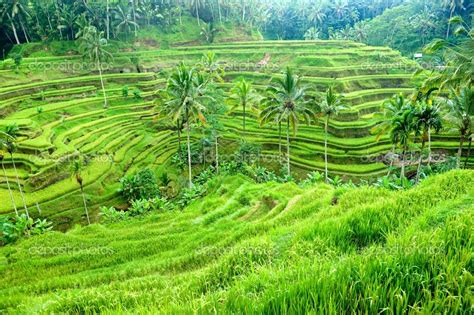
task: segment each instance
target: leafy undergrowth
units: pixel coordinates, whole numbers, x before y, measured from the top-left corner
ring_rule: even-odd
[[[151,313],[281,313],[285,314],[322,313],[469,313],[471,309],[473,277],[473,259],[472,228],[474,224],[474,171],[454,171],[429,178],[413,189],[395,192],[373,187],[341,188],[320,184],[302,188],[293,183],[281,184],[274,183],[256,184],[242,176],[215,178],[209,184],[207,196],[191,204],[181,212],[176,211],[164,212],[108,225],[77,227],[65,234],[54,232],[30,238],[0,249],[0,312],[13,313]]]

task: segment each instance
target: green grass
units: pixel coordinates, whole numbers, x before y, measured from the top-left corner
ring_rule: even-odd
[[[14,245],[0,248],[0,309],[7,313],[172,313],[176,314],[193,313],[297,314],[312,313],[382,313],[388,310],[398,313],[439,313],[462,314],[470,312],[472,295],[472,241],[474,181],[473,171],[455,171],[427,179],[418,187],[402,192],[394,192],[372,187],[350,188],[336,188],[322,184],[302,188],[292,184],[256,184],[241,176],[214,179],[208,184],[209,195],[196,201],[181,212],[162,212],[120,223],[77,227],[64,234],[56,232],[23,240]]]
[[[120,177],[150,165],[157,173],[170,172],[176,182],[182,181],[183,174],[172,165],[170,159],[177,150],[177,134],[166,121],[153,121],[154,91],[165,86],[167,74],[179,60],[191,65],[199,61],[205,52],[214,50],[220,63],[230,68],[224,78],[226,82],[216,85],[227,93],[239,77],[248,80],[261,92],[268,86],[270,79],[281,75],[281,71],[288,65],[296,69],[313,95],[322,95],[329,84],[334,84],[337,90],[344,95],[349,108],[330,121],[328,143],[329,171],[348,179],[369,178],[386,174],[386,164],[375,162],[392,148],[386,135],[379,140],[369,131],[378,121],[372,114],[380,111],[383,99],[399,92],[410,93],[415,82],[410,80],[413,63],[389,48],[373,47],[346,41],[248,41],[256,35],[235,27],[225,26],[221,38],[214,44],[195,42],[196,28],[167,33],[141,29],[137,46],[133,49],[111,42],[115,68],[113,73],[105,73],[106,87],[110,107],[104,110],[99,78],[96,72],[71,72],[57,70],[65,63],[81,63],[81,57],[71,52],[75,46],[71,43],[57,46],[53,42],[49,51],[35,44],[25,47],[27,54],[19,71],[7,70],[0,72],[0,80],[7,83],[0,88],[0,128],[16,122],[21,129],[21,137],[14,157],[21,172],[20,179],[26,191],[26,201],[34,214],[37,201],[43,210],[43,214],[66,228],[85,221],[81,211],[75,211],[81,202],[78,186],[68,178],[68,166],[57,162],[76,151],[91,155],[109,155],[115,163],[95,166],[91,173],[84,174],[86,180],[96,180],[86,187],[86,194],[94,216],[101,203],[122,203],[116,189]],[[255,115],[251,113],[247,120],[247,132],[243,134],[240,110],[219,117],[224,126],[221,151],[223,155],[233,154],[242,138],[261,145],[265,156],[278,155],[278,132],[274,126],[260,126]],[[307,126],[301,125],[296,135],[291,137],[292,166],[297,176],[303,176],[306,171],[323,170],[324,135],[321,122]],[[453,152],[459,143],[455,135],[443,133],[433,139],[434,151]],[[266,52],[270,54],[272,67],[265,69],[254,69],[251,64],[261,60]],[[126,84],[129,88],[130,96],[135,88],[141,89],[143,99],[122,98],[122,89]],[[131,57],[138,57],[146,73],[126,73],[137,69],[131,63]],[[8,203],[1,203],[0,213],[12,213],[13,207]],[[10,200],[6,188],[4,184],[0,188],[0,199]],[[226,37],[245,39],[241,42],[218,42]],[[193,141],[198,141],[203,134],[197,129],[192,135]],[[11,163],[6,162],[7,173],[10,179],[13,173]],[[17,206],[21,207],[18,190],[13,186]],[[164,47],[167,41],[179,44],[175,46]],[[41,66],[50,66],[52,71],[43,71]],[[265,165],[278,171],[279,165]]]

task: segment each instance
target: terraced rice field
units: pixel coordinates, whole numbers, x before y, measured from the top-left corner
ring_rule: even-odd
[[[464,314],[472,313],[472,240],[474,184],[473,171],[465,170],[430,177],[411,190],[393,191],[376,187],[339,188],[321,183],[302,188],[294,183],[274,183],[256,184],[248,178],[240,176],[213,179],[208,183],[209,195],[196,201],[183,211],[160,211],[137,219],[104,225],[77,226],[66,233],[53,232],[23,240],[16,245],[0,248],[0,309],[13,314],[94,314],[297,314],[382,313],[391,310],[395,313]]]
[[[192,65],[200,61],[203,53],[214,50],[218,59],[226,68],[225,82],[217,84],[227,92],[234,81],[243,78],[253,82],[256,88],[261,90],[288,65],[293,66],[311,88],[313,94],[323,93],[329,85],[334,85],[339,93],[344,95],[348,109],[330,122],[329,151],[329,169],[331,174],[357,178],[383,175],[388,167],[380,159],[392,148],[388,138],[383,136],[378,142],[369,130],[377,123],[372,114],[380,110],[382,101],[396,93],[411,93],[415,83],[410,75],[417,66],[393,50],[343,41],[305,42],[292,41],[230,43],[210,46],[179,47],[167,50],[124,52],[114,55],[113,66],[105,73],[106,87],[110,106],[104,110],[98,73],[85,70],[75,71],[69,66],[83,64],[79,56],[58,56],[35,58],[24,58],[20,73],[10,70],[0,71],[0,128],[15,123],[22,129],[17,149],[13,156],[30,213],[49,217],[61,228],[83,221],[79,188],[69,175],[68,162],[70,157],[80,152],[91,157],[84,176],[86,193],[94,217],[98,211],[98,205],[116,205],[121,202],[117,193],[118,181],[123,175],[132,173],[142,167],[151,166],[158,172],[164,169],[169,170],[170,159],[177,149],[177,132],[165,122],[154,120],[154,91],[165,86],[168,73],[180,60]],[[276,155],[278,151],[278,132],[274,126],[261,127],[255,117],[249,117],[245,136],[241,128],[241,113],[237,111],[230,115],[223,115],[221,119],[226,130],[222,141],[223,153],[231,153],[244,136],[248,141],[261,144],[265,155]],[[301,126],[292,141],[292,165],[296,174],[323,169],[324,134],[319,121],[310,126]],[[436,136],[432,146],[435,150],[454,151],[458,144],[457,138],[447,135]],[[0,213],[13,212],[3,176],[0,183]],[[122,88],[129,85],[130,95],[135,88],[141,89],[141,98],[122,97]],[[15,177],[12,160],[7,156],[4,163],[11,184]],[[256,65],[268,53],[272,59],[265,68]],[[138,57],[142,68],[139,74],[131,62],[130,57]],[[12,185],[17,206],[22,208],[19,191]],[[192,140],[198,139],[201,134],[195,133]]]

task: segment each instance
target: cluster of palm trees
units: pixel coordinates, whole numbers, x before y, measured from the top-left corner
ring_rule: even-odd
[[[10,156],[11,161],[15,174],[15,180],[22,200],[23,206],[25,210],[25,214],[29,217],[28,209],[23,190],[20,182],[16,165],[13,154],[16,150],[16,144],[17,138],[19,134],[19,130],[18,126],[14,124],[15,125],[8,125],[5,129],[5,131],[0,131],[0,150],[8,152]],[[19,215],[19,211],[16,205],[16,203],[12,192],[12,188],[7,174],[5,168],[4,164],[5,156],[0,152],[0,160],[2,167],[3,174],[5,179],[10,198],[14,209],[17,216]]]
[[[284,30],[284,26],[295,31],[294,38],[303,38],[304,34],[311,26],[327,34],[330,29],[341,30],[358,22],[379,15],[386,9],[399,4],[404,0],[338,0],[334,1],[324,0],[188,0],[84,0],[80,1],[64,0],[0,0],[0,25],[5,37],[12,43],[18,44],[38,40],[56,39],[63,40],[73,40],[79,37],[78,33],[86,27],[93,26],[104,33],[107,39],[117,38],[123,34],[126,38],[132,33],[135,37],[139,28],[154,25],[164,28],[181,23],[185,14],[194,16],[198,24],[203,20],[207,22],[222,23],[230,21],[257,27],[264,31],[269,31],[282,38],[289,36]],[[338,19],[328,19],[334,15]]]
[[[472,140],[473,127],[471,116],[474,111],[474,91],[470,88],[465,87],[458,94],[453,90],[448,100],[438,97],[434,97],[431,90],[427,95],[419,91],[411,98],[406,98],[401,94],[395,95],[384,103],[384,107],[383,118],[381,122],[374,130],[378,132],[378,137],[389,132],[393,146],[392,153],[394,153],[397,147],[401,150],[400,162],[401,170],[401,181],[405,180],[405,172],[406,166],[417,165],[416,178],[416,182],[419,182],[424,153],[427,144],[427,155],[426,162],[428,167],[432,162],[432,152],[431,145],[433,132],[439,132],[444,128],[457,131],[460,135],[460,143],[457,155],[457,167],[460,168],[464,142],[468,139]],[[420,154],[417,161],[407,161],[407,155],[411,144],[414,144],[420,137],[421,143]],[[467,167],[470,152],[468,152],[465,163]],[[389,171],[390,174],[394,161],[392,160]]]
[[[432,133],[448,127],[454,128],[460,133],[461,139],[457,157],[459,168],[461,159],[464,141],[472,140],[472,126],[471,115],[474,109],[472,103],[474,93],[471,88],[467,87],[458,92],[454,91],[449,99],[434,96],[435,88],[424,94],[421,89],[411,98],[407,98],[402,95],[395,95],[384,103],[384,110],[381,122],[376,128],[379,137],[388,133],[393,146],[393,154],[400,148],[401,181],[406,180],[406,166],[416,166],[416,182],[420,179],[423,161],[429,166],[432,162]],[[246,139],[248,111],[255,112],[262,126],[269,123],[277,126],[279,137],[279,151],[280,161],[286,156],[285,166],[287,174],[291,176],[291,134],[295,135],[301,122],[309,124],[321,121],[325,133],[324,148],[325,180],[329,181],[328,166],[328,151],[329,121],[345,108],[342,97],[330,86],[322,97],[315,97],[308,93],[308,87],[301,84],[301,79],[293,73],[292,68],[287,68],[282,77],[274,78],[264,92],[259,94],[252,85],[244,79],[236,83],[225,101],[231,107],[231,112],[238,108],[242,109],[242,123],[243,139]],[[210,89],[214,80],[221,79],[222,73],[214,54],[208,54],[198,66],[192,68],[180,63],[169,79],[167,89],[160,92],[163,101],[160,110],[160,115],[171,118],[178,131],[178,144],[181,149],[181,131],[185,128],[189,186],[192,187],[191,134],[193,124],[207,124],[208,104],[216,102]],[[407,161],[407,154],[414,143],[420,143],[420,157],[415,161]],[[286,153],[282,149],[282,130],[286,132]],[[216,156],[218,153],[217,139],[216,144]],[[427,159],[423,158],[427,150]],[[390,175],[394,159],[389,170]]]
[[[291,68],[287,68],[282,77],[274,79],[272,84],[266,89],[263,95],[259,95],[250,83],[244,80],[237,82],[226,100],[227,104],[232,105],[231,112],[236,108],[242,108],[242,127],[244,140],[246,131],[246,120],[249,110],[256,112],[262,126],[269,123],[278,126],[280,161],[284,155],[282,151],[282,129],[286,127],[286,175],[291,176],[291,134],[295,135],[301,120],[307,124],[317,121],[319,117],[325,117],[325,170],[326,180],[328,180],[328,162],[327,153],[328,123],[330,118],[336,115],[343,107],[341,97],[330,87],[322,99],[318,100],[307,93],[307,87],[302,86],[300,78],[294,74]],[[192,188],[191,129],[194,123],[207,124],[208,104],[215,102],[210,90],[215,79],[219,77],[213,66],[202,68],[203,64],[210,64],[217,65],[216,60],[210,63],[202,63],[196,67],[189,67],[182,63],[177,67],[169,79],[166,90],[159,91],[161,103],[159,110],[159,116],[171,119],[178,132],[178,146],[181,151],[181,130],[186,129],[186,138],[188,173],[188,183]],[[218,156],[218,150],[217,137],[215,137],[216,146],[216,156]],[[211,54],[211,61],[216,57]],[[204,59],[209,61],[209,56]]]

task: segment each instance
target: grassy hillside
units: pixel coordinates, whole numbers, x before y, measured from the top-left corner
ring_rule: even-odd
[[[294,67],[314,94],[322,94],[329,85],[334,85],[336,90],[343,95],[349,108],[336,117],[330,120],[328,146],[330,174],[348,178],[372,178],[386,174],[387,167],[382,158],[392,148],[387,135],[378,140],[370,131],[377,122],[373,114],[381,110],[382,101],[396,93],[411,93],[415,84],[410,75],[417,65],[389,48],[371,47],[348,41],[266,41],[260,42],[217,43],[213,45],[168,47],[164,49],[117,50],[105,74],[107,92],[110,107],[104,110],[98,73],[79,56],[72,54],[58,56],[49,55],[24,58],[18,71],[12,69],[12,60],[7,60],[1,65],[0,80],[5,83],[0,89],[0,128],[15,123],[21,128],[17,151],[13,155],[27,204],[34,216],[39,215],[37,204],[43,215],[55,221],[57,228],[64,229],[85,220],[80,209],[82,202],[79,187],[69,174],[69,157],[79,152],[89,157],[84,179],[86,196],[92,212],[92,217],[96,220],[99,205],[116,205],[123,203],[117,192],[119,178],[145,167],[151,167],[158,174],[166,171],[175,184],[181,180],[181,174],[170,160],[177,150],[177,133],[168,121],[155,121],[154,91],[165,87],[169,72],[180,60],[192,65],[200,61],[204,52],[213,51],[226,71],[225,81],[216,85],[226,93],[240,77],[251,81],[258,90],[264,89],[272,77],[278,76],[287,65]],[[246,134],[242,132],[241,112],[237,110],[219,117],[225,129],[221,142],[222,158],[228,157],[236,151],[242,138],[261,145],[265,166],[278,170],[278,132],[274,125],[261,127],[255,116],[248,117]],[[309,171],[324,169],[324,134],[321,121],[317,121],[310,126],[300,126],[297,135],[291,139],[293,173],[298,177]],[[453,153],[459,144],[456,135],[441,134],[433,136],[432,148],[438,153]],[[12,160],[7,156],[4,161],[7,175],[12,184],[16,180]],[[9,200],[5,177],[0,177],[0,200]],[[14,210],[10,202],[1,202],[0,213],[10,213]],[[12,185],[13,194],[18,207],[22,208],[20,195],[16,185]],[[266,54],[270,54],[270,63],[263,68],[256,65]],[[196,144],[203,135],[196,128],[191,140]],[[124,97],[121,90],[127,85],[130,96]],[[141,97],[135,98],[132,93],[136,90],[141,90]],[[199,165],[195,165],[195,173],[200,171]]]
[[[279,313],[283,314],[324,313],[380,313],[389,310],[395,312],[468,314],[472,307],[473,267],[472,263],[474,214],[474,171],[453,171],[446,174],[431,177],[415,188],[400,193],[372,187],[341,188],[320,184],[303,188],[292,184],[256,184],[242,176],[213,179],[208,185],[209,195],[193,203],[181,212],[156,213],[145,217],[108,225],[79,226],[66,233],[53,232],[21,241],[17,245],[0,248],[0,312],[25,313],[138,313],[158,312],[178,314],[191,313]]]

